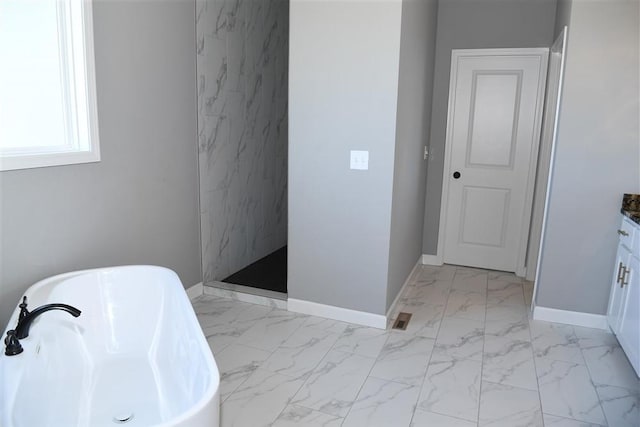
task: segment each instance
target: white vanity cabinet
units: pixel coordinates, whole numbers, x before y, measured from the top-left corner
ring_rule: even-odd
[[[620,238],[617,252],[607,317],[611,329],[615,335],[637,374],[640,375],[640,252],[639,248],[640,226],[624,216],[618,233]]]

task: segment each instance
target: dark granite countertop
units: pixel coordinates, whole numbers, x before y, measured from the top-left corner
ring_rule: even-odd
[[[624,194],[621,209],[621,213],[636,223],[640,225],[640,194]]]

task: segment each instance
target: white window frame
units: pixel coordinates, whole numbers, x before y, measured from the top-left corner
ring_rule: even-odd
[[[57,6],[59,59],[61,66],[63,101],[65,144],[53,147],[0,148],[0,171],[96,162],[100,161],[100,156],[95,74],[95,64],[93,34],[92,0],[65,0],[56,2]]]

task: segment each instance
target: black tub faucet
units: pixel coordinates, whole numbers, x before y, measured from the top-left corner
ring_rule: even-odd
[[[18,324],[15,329],[15,337],[18,339],[23,339],[28,337],[31,324],[36,318],[47,311],[56,310],[60,310],[65,311],[76,317],[80,316],[81,311],[71,305],[56,303],[43,305],[31,311],[26,310],[26,297],[24,297],[22,305],[20,303],[21,312],[19,318]]]
[[[15,330],[9,330],[6,337],[4,341],[5,345],[5,355],[9,356],[13,356],[22,353],[23,349],[19,341],[15,335]]]

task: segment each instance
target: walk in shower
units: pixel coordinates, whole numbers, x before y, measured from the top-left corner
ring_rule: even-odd
[[[245,280],[240,285],[257,286],[261,274],[271,283],[280,283],[273,290],[286,293],[287,195],[287,129],[289,0],[198,0],[196,10],[197,87],[202,267],[205,286],[217,286],[224,280]],[[261,264],[239,275],[235,274],[260,260]]]

